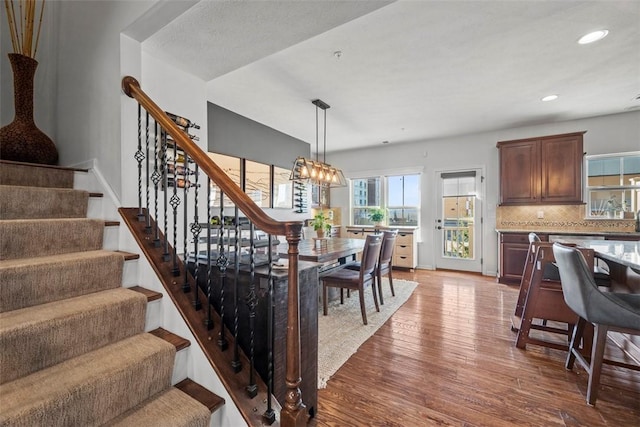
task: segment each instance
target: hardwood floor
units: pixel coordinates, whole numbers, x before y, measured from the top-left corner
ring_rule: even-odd
[[[564,369],[565,352],[532,345],[523,350],[515,348],[515,333],[510,330],[510,319],[516,303],[518,288],[497,283],[494,278],[465,273],[419,270],[414,273],[394,271],[394,277],[418,281],[419,285],[410,298],[337,372],[329,381],[326,389],[319,390],[317,426],[434,426],[640,426],[640,372],[609,366],[603,367],[600,392],[595,407],[588,407],[585,398],[588,375],[577,364],[572,372]]]

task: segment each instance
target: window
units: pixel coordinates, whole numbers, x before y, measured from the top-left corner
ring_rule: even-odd
[[[273,166],[273,197],[272,208],[284,208],[293,209],[293,200],[292,196],[293,192],[293,182],[289,178],[291,174],[291,170],[282,168],[277,166]]]
[[[387,177],[387,205],[388,215],[387,224],[390,226],[418,226],[418,220],[420,198],[419,183],[420,175],[401,175],[399,176],[391,176]]]
[[[289,180],[290,170],[279,167],[216,153],[208,153],[209,157],[237,184],[239,188],[244,188],[246,194],[259,206],[263,208],[293,208],[293,182]],[[220,202],[219,198],[220,190],[211,180],[211,207],[218,207]],[[233,207],[234,205],[230,198],[224,197],[224,206]]]
[[[214,153],[208,153],[209,157],[240,187],[240,159],[235,157]],[[220,201],[220,191],[217,185],[212,181],[210,181],[211,191],[211,202],[210,200],[211,207],[219,207]],[[233,203],[228,197],[224,197],[224,206],[231,207],[235,206]]]
[[[244,188],[245,192],[259,207],[266,208],[270,208],[271,198],[271,169],[269,165],[248,160],[245,160],[245,175]]]
[[[389,226],[418,226],[420,199],[420,174],[396,175],[382,177],[372,177],[351,179],[351,193],[352,225],[375,225],[369,217],[371,209],[381,208],[385,213],[383,223]]]
[[[381,180],[379,176],[374,178],[370,178],[356,179],[352,180],[352,216],[354,225],[372,225],[373,223],[369,218],[369,209],[381,208]]]
[[[633,217],[633,212],[640,210],[640,152],[587,156],[586,161],[586,188],[588,208],[587,216],[593,218],[625,218],[625,212],[629,212],[628,216]]]

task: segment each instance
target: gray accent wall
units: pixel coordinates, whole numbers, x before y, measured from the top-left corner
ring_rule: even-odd
[[[295,159],[300,156],[310,157],[310,144],[245,117],[212,103],[207,103],[208,151],[247,159],[266,164],[270,164],[284,168],[291,168]]]

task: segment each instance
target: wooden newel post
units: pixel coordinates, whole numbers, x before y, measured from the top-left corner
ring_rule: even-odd
[[[282,427],[297,427],[307,425],[308,415],[302,397],[300,388],[301,380],[301,365],[299,295],[299,268],[298,264],[299,258],[298,246],[301,236],[302,224],[292,224],[287,230],[286,239],[288,243],[288,298],[286,346],[286,381],[287,390],[283,407],[281,411],[280,423]]]

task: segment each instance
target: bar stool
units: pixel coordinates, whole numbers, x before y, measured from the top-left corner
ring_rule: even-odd
[[[593,278],[592,269],[587,264],[581,252],[574,248],[554,243],[553,250],[559,270],[565,302],[580,318],[574,329],[565,365],[566,369],[571,370],[576,359],[589,374],[586,400],[589,405],[595,405],[598,392],[600,377],[608,331],[615,331],[635,335],[640,335],[640,294],[627,294],[601,291]],[[585,328],[586,324],[592,324],[594,328],[594,342],[589,362],[578,350],[578,345],[585,336]],[[627,366],[633,369],[640,370],[640,366]]]

